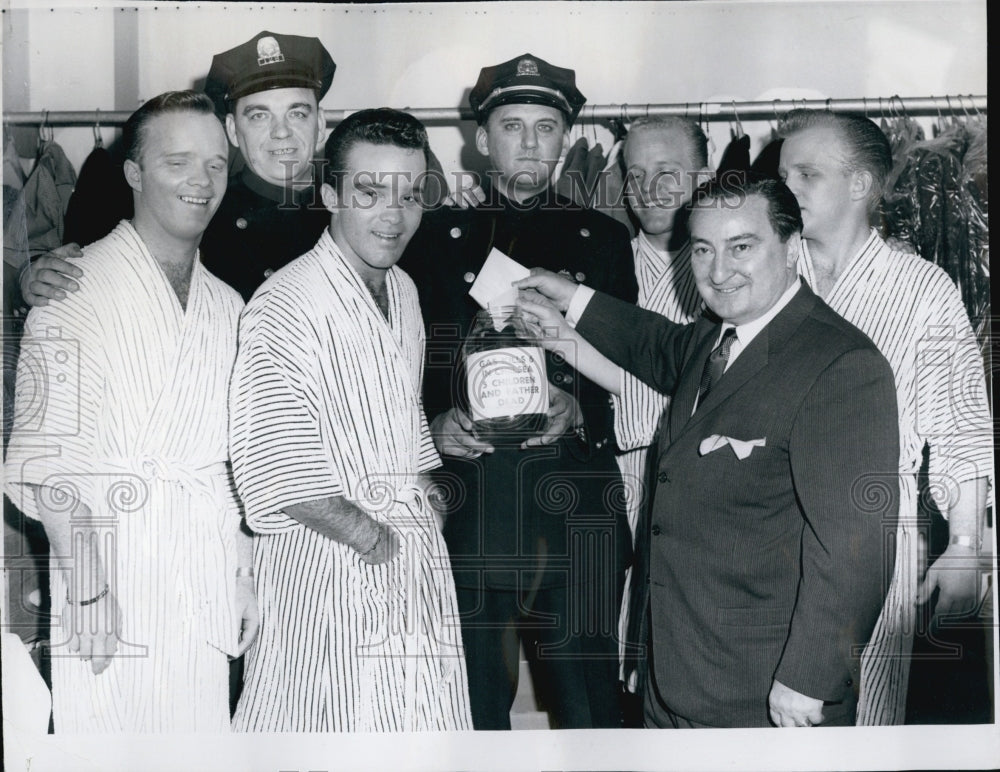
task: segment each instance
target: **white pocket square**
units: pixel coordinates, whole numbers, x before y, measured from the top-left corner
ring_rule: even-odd
[[[712,435],[703,439],[699,446],[699,455],[704,456],[727,445],[731,446],[735,454],[739,460],[743,460],[750,455],[754,447],[764,447],[766,444],[766,438],[762,438],[749,440],[742,440],[720,435]]]

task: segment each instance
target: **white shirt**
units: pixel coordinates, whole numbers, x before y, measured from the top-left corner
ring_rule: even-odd
[[[770,309],[758,318],[742,325],[735,325],[724,322],[714,345],[713,349],[718,345],[726,329],[736,327],[736,338],[731,347],[725,370],[726,372],[742,352],[752,341],[775,317],[793,298],[801,286],[801,279],[797,277],[793,283]]]

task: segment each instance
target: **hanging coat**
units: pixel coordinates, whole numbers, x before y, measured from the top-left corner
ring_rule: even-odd
[[[61,147],[53,141],[43,141],[40,147],[37,160],[24,186],[28,233],[29,250],[32,255],[42,254],[62,245],[65,212],[76,181],[76,173]]]
[[[115,159],[109,151],[102,147],[95,147],[85,160],[74,190],[69,200],[64,222],[63,243],[73,242],[84,246],[102,238],[112,231],[120,220],[133,217],[133,194],[124,177],[122,161]]]

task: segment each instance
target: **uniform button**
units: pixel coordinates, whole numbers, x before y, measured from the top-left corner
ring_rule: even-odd
[[[561,378],[563,384],[572,384],[574,379],[572,374],[568,373],[564,373],[566,374],[562,374],[562,380]]]
[[[651,531],[652,535],[657,536],[661,534],[661,529],[659,525],[658,524],[654,524],[651,529]]]
[[[476,274],[470,271],[465,273],[463,278],[466,283],[473,283],[476,278]]]
[[[263,274],[265,278],[269,278],[274,274],[274,270],[272,269],[266,269],[263,273]]]
[[[235,224],[238,229],[243,230],[248,227],[248,221],[244,218],[241,217],[236,220]]]
[[[669,475],[664,471],[660,471],[657,476],[657,481],[660,483],[665,483],[669,481]]]
[[[595,446],[598,450],[603,448],[607,441],[603,440],[602,440],[595,442]]]
[[[582,272],[577,272],[574,277],[577,282],[579,283],[583,283],[586,279],[586,275]]]
[[[845,680],[845,686],[849,687],[853,685],[853,679],[849,678]]]
[[[460,238],[462,232],[459,227],[453,227],[450,231],[450,236],[454,239]]]
[[[585,228],[581,228],[579,232],[582,237],[586,238],[590,236],[590,232],[589,229]]]

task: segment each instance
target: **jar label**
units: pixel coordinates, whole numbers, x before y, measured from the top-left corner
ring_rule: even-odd
[[[528,414],[546,413],[548,409],[547,382],[543,350],[539,347],[510,347],[493,349],[469,354],[467,360],[467,384],[471,417],[475,420],[493,419]]]

